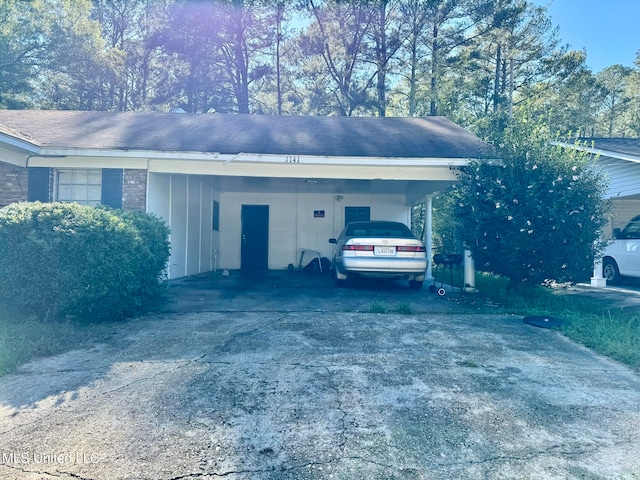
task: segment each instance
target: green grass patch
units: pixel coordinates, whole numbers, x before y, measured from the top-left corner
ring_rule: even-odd
[[[92,341],[99,341],[109,336],[113,325],[109,322],[92,323],[75,319],[55,320],[38,318],[34,316],[29,317],[11,312],[9,309],[0,305],[0,375],[4,375],[13,371],[20,365],[35,357],[53,355],[81,347]]]
[[[631,309],[609,308],[600,301],[596,299],[577,294],[564,293],[560,290],[541,286],[517,290],[507,290],[508,279],[478,273],[476,277],[476,287],[486,300],[509,313],[526,316],[535,315],[546,315],[563,319],[565,323],[561,330],[565,336],[592,349],[597,352],[624,363],[640,371],[640,309]]]
[[[395,313],[403,315],[410,315],[414,313],[414,311],[410,304],[406,303],[401,303],[403,304],[399,304],[394,308],[393,313]]]
[[[404,315],[410,315],[415,313],[411,305],[407,303],[398,304],[394,307],[388,307],[387,305],[375,303],[370,305],[369,309],[369,313],[373,313],[384,314],[392,313]]]
[[[565,335],[605,355],[638,369],[640,369],[640,315],[638,311],[612,310],[608,310],[598,314],[583,314],[578,317],[572,317],[568,323],[562,330]]]
[[[383,304],[373,303],[375,304],[371,304],[369,309],[369,313],[387,313],[388,311],[387,306]]]

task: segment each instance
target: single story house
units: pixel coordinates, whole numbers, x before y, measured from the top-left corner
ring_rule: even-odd
[[[217,269],[279,269],[298,264],[304,251],[332,257],[330,237],[336,237],[347,222],[362,219],[391,219],[411,225],[411,205],[427,200],[426,243],[431,258],[431,195],[450,187],[456,180],[456,170],[487,154],[487,145],[474,135],[442,117],[410,118],[317,117],[254,115],[76,111],[22,111],[0,110],[0,206],[19,201],[76,201],[90,205],[103,204],[119,208],[144,210],[165,219],[171,230],[171,257],[168,271],[170,279]]]
[[[640,215],[640,138],[579,138],[576,145],[564,144],[565,146],[578,149],[592,154],[597,160],[596,165],[606,176],[609,183],[606,190],[605,197],[611,201],[611,208],[609,214],[609,221],[604,230],[603,235],[605,239],[611,239],[615,228],[623,228],[633,216]],[[594,275],[591,280],[592,285],[605,287],[606,283],[602,277],[602,265],[598,262],[594,268]]]

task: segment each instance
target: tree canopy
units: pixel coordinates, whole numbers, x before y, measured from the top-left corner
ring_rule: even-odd
[[[133,110],[257,113],[320,115],[401,116],[443,115],[468,128],[477,129],[489,116],[512,116],[523,110],[544,119],[551,131],[589,136],[640,136],[640,55],[634,66],[613,65],[595,74],[585,66],[585,52],[572,50],[562,43],[545,9],[526,0],[223,0],[0,0],[0,108],[42,108],[126,111]]]

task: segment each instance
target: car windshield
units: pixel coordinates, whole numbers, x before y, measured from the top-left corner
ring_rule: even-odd
[[[414,235],[409,228],[404,225],[399,223],[379,222],[371,222],[369,223],[351,224],[347,227],[346,236],[351,237],[363,237],[386,238],[414,238]]]
[[[622,239],[640,239],[640,218],[634,217],[626,227],[618,234],[617,238]]]

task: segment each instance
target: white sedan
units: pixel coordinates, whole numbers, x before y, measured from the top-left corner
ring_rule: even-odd
[[[332,238],[328,241],[335,245],[332,263],[335,278],[337,286],[344,286],[349,277],[358,275],[371,277],[402,278],[408,280],[410,288],[420,289],[423,284],[427,267],[427,260],[425,246],[411,231],[407,226],[399,222],[383,221],[363,221],[348,224],[337,239]]]

